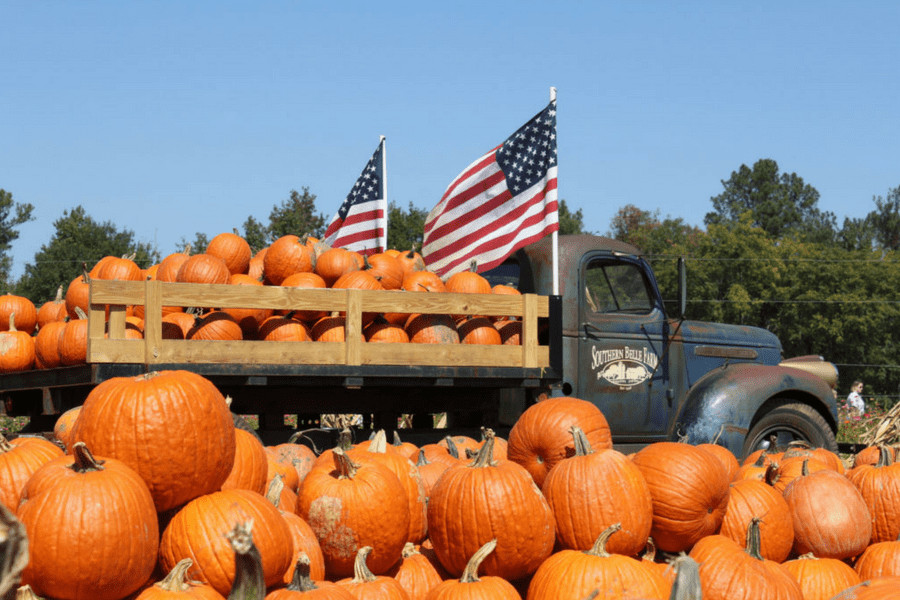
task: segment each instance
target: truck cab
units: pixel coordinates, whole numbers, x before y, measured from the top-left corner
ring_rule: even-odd
[[[559,292],[562,304],[562,381],[551,393],[579,397],[598,405],[608,420],[616,446],[626,452],[660,440],[681,440],[696,444],[712,442],[725,446],[740,459],[756,449],[782,447],[796,439],[836,451],[837,407],[833,391],[837,373],[832,365],[815,356],[785,362],[780,341],[773,333],[760,328],[693,321],[668,314],[651,267],[637,248],[612,239],[589,235],[558,236]],[[553,272],[550,237],[523,249],[488,278],[515,281],[521,292],[551,293]]]

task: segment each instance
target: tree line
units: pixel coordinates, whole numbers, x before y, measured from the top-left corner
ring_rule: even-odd
[[[688,318],[767,328],[781,338],[786,356],[821,355],[840,366],[839,393],[846,396],[853,379],[865,380],[867,389],[884,396],[900,397],[900,358],[894,332],[900,313],[900,254],[900,186],[872,199],[874,207],[864,218],[845,219],[840,227],[834,214],[819,209],[819,192],[795,173],[782,173],[773,159],[761,159],[750,167],[743,165],[722,182],[723,192],[711,198],[712,209],[704,218],[704,228],[688,225],[683,220],[631,205],[620,208],[603,234],[635,245],[653,265],[664,299],[677,299],[677,258],[684,257],[688,267]],[[22,295],[39,304],[53,297],[60,285],[65,285],[105,255],[133,255],[140,266],[150,266],[165,256],[149,244],[136,241],[133,231],[118,229],[113,223],[95,221],[80,205],[66,211],[53,225],[55,231],[16,281],[10,281],[12,243],[18,238],[18,227],[32,220],[33,205],[15,202],[11,193],[0,189],[0,286],[4,292]],[[258,250],[285,234],[322,236],[327,217],[315,210],[316,195],[304,186],[273,206],[265,222],[249,215],[238,232]],[[427,209],[389,203],[388,247],[400,249],[420,249]],[[560,233],[602,233],[586,229],[581,209],[572,210],[560,200]],[[169,252],[203,253],[209,241],[208,232],[198,232]]]

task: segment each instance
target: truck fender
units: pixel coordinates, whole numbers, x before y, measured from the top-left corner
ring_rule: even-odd
[[[831,387],[821,378],[811,373],[790,367],[740,363],[726,365],[704,375],[688,392],[671,436],[695,444],[715,441],[730,450],[737,456],[741,456],[744,440],[754,423],[767,412],[766,406],[771,405],[776,398],[785,398],[810,405],[820,413],[835,433],[837,428],[837,404]]]

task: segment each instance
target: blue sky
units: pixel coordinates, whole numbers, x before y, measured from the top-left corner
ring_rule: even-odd
[[[35,221],[23,226],[12,250],[16,277],[52,237],[62,212],[80,205],[98,222],[109,221],[167,255],[200,231],[211,236],[240,227],[249,215],[265,223],[272,208],[306,185],[317,197],[316,208],[330,220],[384,134],[386,138],[388,199],[430,210],[456,175],[478,156],[500,143],[547,104],[551,85],[558,89],[559,194],[572,209],[582,208],[587,229],[605,234],[616,211],[627,203],[699,226],[732,171],[763,158],[774,158],[783,172],[795,172],[821,193],[820,208],[844,217],[862,217],[875,207],[872,199],[900,185],[900,79],[898,75],[900,4],[889,2],[561,2],[556,6],[527,0],[487,2],[176,2],[0,1],[0,187],[35,207]]]

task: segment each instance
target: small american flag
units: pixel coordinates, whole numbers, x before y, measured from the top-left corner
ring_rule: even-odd
[[[547,107],[524,125],[503,143],[475,161],[452,182],[437,205],[429,214],[425,223],[422,255],[429,269],[444,277],[469,268],[472,261],[476,261],[479,273],[493,268],[518,249],[538,240],[558,229],[556,113],[556,103],[554,99]]]
[[[326,229],[323,242],[333,247],[341,247],[368,255],[382,252],[386,246],[387,222],[387,206],[384,167],[384,137],[382,137],[376,150],[345,200]]]

